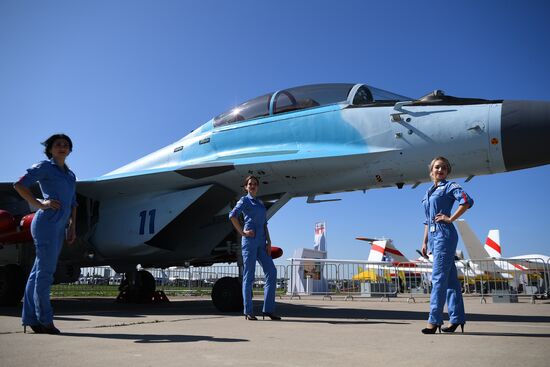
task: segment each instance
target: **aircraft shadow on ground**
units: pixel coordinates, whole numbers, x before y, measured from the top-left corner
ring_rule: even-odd
[[[333,309],[329,309],[305,305],[293,305],[287,303],[278,308],[278,313],[289,317],[329,319],[337,319],[341,318],[348,319],[391,320],[401,320],[405,321],[410,320],[427,320],[429,310],[427,304],[426,311],[411,311],[395,310],[373,309],[371,304],[363,309],[337,308]],[[550,323],[550,317],[546,316],[505,315],[493,314],[483,314],[467,313],[467,320],[474,322],[512,322],[545,323]]]
[[[113,333],[106,334],[92,333],[64,332],[59,336],[94,338],[109,339],[130,340],[134,340],[135,343],[183,343],[204,341],[211,342],[220,342],[224,343],[233,342],[246,342],[250,341],[246,339],[230,338],[219,338],[203,335],[184,335],[140,334],[135,334]]]
[[[56,299],[52,301],[56,320],[73,321],[87,321],[85,315],[106,317],[135,318],[144,318],[150,316],[168,316],[172,315],[189,316],[236,316],[241,317],[242,313],[221,313],[215,309],[210,300],[189,300],[155,304],[135,304],[115,303],[113,299],[103,298],[72,298],[68,299]],[[380,306],[369,303],[361,308],[327,308],[308,305],[285,303],[279,303],[276,313],[283,316],[283,321],[304,322],[361,323],[390,323],[393,319],[397,323],[406,323],[412,320],[426,320],[428,315],[428,304],[425,311],[385,310]],[[507,322],[530,323],[550,323],[550,316],[540,316],[497,314],[485,314],[467,313],[468,322]],[[14,307],[0,307],[0,316],[21,317],[21,305]],[[253,304],[257,314],[261,314],[262,301],[256,299]],[[301,320],[291,320],[287,318],[298,318]]]

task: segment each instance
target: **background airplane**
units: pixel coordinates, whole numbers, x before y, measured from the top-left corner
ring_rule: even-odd
[[[502,248],[500,240],[500,231],[497,229],[490,230],[483,246],[470,227],[466,220],[460,219],[456,221],[459,232],[466,247],[469,255],[471,259],[479,260],[488,258],[495,259],[494,263],[500,270],[517,271],[549,271],[548,266],[550,263],[550,257],[542,254],[528,254],[502,258]]]
[[[142,268],[199,265],[238,260],[239,241],[227,217],[228,211],[242,193],[241,182],[249,173],[258,176],[262,184],[261,195],[268,208],[268,219],[293,197],[307,196],[314,203],[318,194],[391,187],[417,186],[427,181],[426,167],[436,152],[456,162],[452,172],[455,177],[470,177],[545,165],[550,162],[550,149],[545,140],[549,127],[550,102],[488,100],[447,96],[439,90],[417,99],[406,97],[364,84],[339,83],[311,85],[280,90],[247,101],[205,123],[183,138],[159,150],[96,179],[78,182],[77,244],[63,249],[56,277],[58,281],[75,281],[82,266],[107,265],[127,274],[124,292],[148,299],[154,290],[151,273],[136,270],[138,263]],[[238,308],[241,291],[238,280],[224,278],[217,282],[213,291],[214,304],[223,311]],[[30,211],[7,183],[0,186],[0,206],[17,220]],[[0,273],[6,285],[0,292],[3,302],[18,302],[12,267]],[[29,269],[31,257],[19,261],[23,272]]]
[[[366,241],[371,243],[371,247],[368,259],[369,262],[386,262],[392,266],[386,266],[378,264],[368,265],[361,266],[357,275],[353,277],[354,280],[373,281],[384,279],[389,280],[399,278],[402,285],[411,288],[415,288],[421,286],[428,288],[430,284],[429,276],[432,272],[433,257],[430,253],[428,257],[423,257],[419,251],[420,257],[416,259],[408,259],[400,250],[396,248],[391,239],[376,239],[361,237],[357,237],[356,240]],[[467,266],[461,261],[457,261],[462,259],[462,253],[457,251],[456,262],[458,273],[463,278],[465,273],[471,276],[475,276],[475,271]]]

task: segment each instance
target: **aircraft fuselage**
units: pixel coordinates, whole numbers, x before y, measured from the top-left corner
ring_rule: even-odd
[[[544,141],[549,134],[550,102],[491,101],[450,97],[437,91],[418,100],[412,100],[364,85],[337,84],[300,87],[276,92],[247,102],[211,120],[180,140],[103,176],[78,183],[77,189],[86,212],[81,220],[81,245],[94,253],[93,261],[83,259],[81,263],[103,263],[118,266],[141,264],[160,267],[173,265],[211,263],[234,259],[237,239],[227,218],[229,209],[242,193],[242,180],[251,173],[260,178],[262,197],[269,205],[268,216],[272,215],[293,197],[419,184],[429,180],[428,165],[433,157],[443,155],[453,163],[452,178],[496,173],[547,164],[550,160],[549,145]]]

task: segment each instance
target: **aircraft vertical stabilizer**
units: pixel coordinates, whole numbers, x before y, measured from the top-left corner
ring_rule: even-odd
[[[499,230],[498,229],[496,230],[490,230],[486,239],[484,247],[490,257],[495,258],[499,258],[502,256],[501,252],[500,239]]]
[[[388,240],[386,246],[385,251],[386,255],[392,258],[393,262],[404,263],[409,263],[410,261],[407,257],[394,246],[392,241]]]
[[[488,257],[490,255],[484,249],[476,235],[473,232],[467,222],[463,219],[459,219],[455,222],[459,231],[470,258],[473,259],[483,259]]]
[[[389,242],[386,240],[376,240],[372,242],[371,249],[369,254],[368,261],[379,262],[383,261],[383,259],[384,253],[386,249],[386,244]]]

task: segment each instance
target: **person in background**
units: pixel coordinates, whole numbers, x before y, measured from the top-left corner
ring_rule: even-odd
[[[43,144],[45,148],[44,152],[48,159],[33,165],[14,185],[15,190],[32,206],[39,209],[34,216],[31,227],[31,231],[36,251],[36,257],[25,288],[22,316],[22,322],[25,332],[28,325],[35,333],[56,334],[60,333],[53,323],[53,312],[50,301],[50,290],[59,255],[65,239],[70,245],[76,238],[76,177],[66,164],[66,160],[73,148],[73,144],[70,138],[64,134],[55,134],[48,138]],[[37,199],[29,188],[38,181],[43,199]]]

